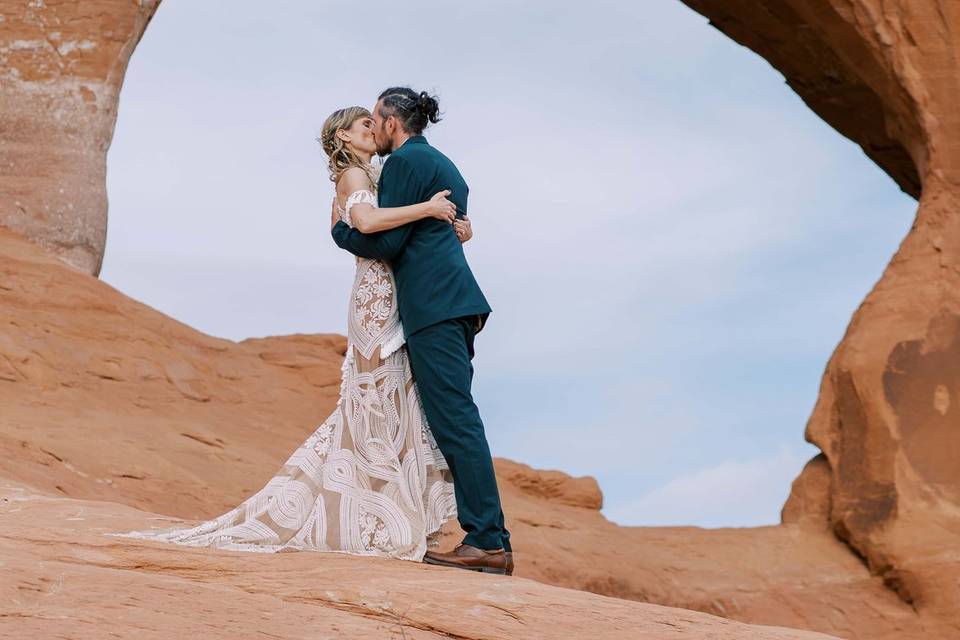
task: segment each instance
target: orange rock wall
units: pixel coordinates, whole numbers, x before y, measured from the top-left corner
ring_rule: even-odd
[[[806,467],[783,513],[786,522],[808,520],[818,510],[827,515],[828,523],[903,600],[921,612],[949,621],[960,638],[960,562],[954,552],[960,545],[960,408],[960,122],[960,4],[952,0],[785,0],[777,2],[738,0],[683,0],[723,32],[768,59],[812,109],[843,134],[851,138],[907,192],[920,198],[915,224],[871,292],[854,315],[844,337],[828,363],[817,402],[806,429],[806,439],[820,447],[830,468],[825,481],[821,462]]]
[[[196,520],[217,515],[240,503],[271,477],[293,450],[335,407],[345,340],[339,336],[291,336],[232,342],[206,336],[125,296],[95,278],[74,271],[33,244],[0,229],[0,486],[26,487],[57,499],[54,513],[41,508],[14,529],[4,529],[5,517],[0,514],[0,566],[23,550],[3,550],[2,541],[40,535],[22,530],[32,522],[49,537],[62,538],[58,546],[34,545],[35,563],[54,582],[62,572],[49,568],[61,554],[83,553],[58,525],[60,511],[95,511],[111,518],[124,514],[126,530],[156,526],[142,511]],[[517,577],[609,596],[696,610],[744,622],[810,629],[840,637],[896,640],[945,637],[869,573],[848,547],[809,522],[771,527],[706,530],[693,527],[618,527],[601,516],[602,495],[595,481],[497,459],[496,469],[517,559]],[[175,575],[182,555],[170,550],[153,571]],[[70,573],[71,579],[105,580],[89,587],[104,590],[116,576]],[[37,580],[20,564],[23,574],[12,593],[30,589]],[[452,546],[463,538],[455,522],[445,529],[445,545]],[[95,536],[85,535],[83,546],[93,543]]]
[[[780,527],[720,531],[617,528],[596,513],[601,499],[593,481],[537,472],[501,460],[498,467],[524,573],[540,580],[612,595],[704,610],[740,620],[801,626],[849,638],[960,638],[960,563],[953,553],[960,543],[960,370],[960,224],[960,69],[960,4],[952,0],[685,0],[727,34],[767,58],[814,111],[857,144],[907,192],[920,198],[916,224],[851,322],[829,364],[805,435],[823,451],[796,480]],[[3,232],[0,241],[0,476],[68,498],[103,500],[189,517],[217,514],[252,490],[329,407],[336,393],[340,338],[300,336],[235,344],[202,335],[63,267],[15,235]],[[0,1],[0,221],[89,275],[99,272],[106,229],[105,165],[125,66],[159,0]]]
[[[114,131],[119,94],[128,60],[160,0],[0,0],[0,201],[0,225],[16,230],[52,251],[78,269],[96,275],[102,263],[107,226],[106,156]]]

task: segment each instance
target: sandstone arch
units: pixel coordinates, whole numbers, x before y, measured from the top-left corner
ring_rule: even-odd
[[[954,346],[960,333],[960,113],[960,4],[946,0],[924,2],[867,0],[683,0],[730,37],[756,51],[784,74],[789,85],[827,122],[854,141],[908,193],[919,198],[919,209],[912,229],[875,286],[854,315],[844,337],[828,363],[817,403],[806,429],[806,438],[824,452],[804,470],[784,511],[785,522],[804,518],[805,505],[820,505],[833,530],[865,559],[871,569],[915,607],[943,613],[956,620],[960,611],[960,594],[954,577],[960,564],[954,553],[960,542],[960,425],[957,419],[959,361]]]
[[[782,515],[787,527],[730,533],[687,533],[691,548],[713,550],[720,588],[699,588],[704,574],[688,573],[681,583],[674,563],[662,579],[647,577],[641,590],[628,580],[577,586],[603,592],[677,604],[765,622],[772,601],[743,595],[749,572],[755,594],[770,590],[760,570],[780,571],[792,544],[829,532],[847,542],[908,606],[896,610],[903,625],[886,637],[930,637],[930,629],[960,631],[960,562],[954,556],[960,540],[960,464],[960,436],[956,436],[960,388],[957,364],[960,309],[960,231],[956,217],[960,196],[960,72],[957,53],[960,5],[950,0],[683,0],[734,39],[754,49],[774,65],[814,111],[855,142],[920,204],[915,224],[873,290],[854,315],[845,336],[827,365],[818,401],[807,427],[806,437],[823,450],[798,478]],[[0,99],[0,224],[21,232],[86,273],[97,274],[102,257],[106,218],[104,163],[115,120],[118,93],[129,57],[160,0],[92,0],[84,3],[0,0]],[[794,605],[798,625],[820,625],[821,612],[837,609],[837,596],[824,581],[824,598],[792,593],[782,599]],[[845,609],[837,625],[864,624],[875,614],[873,602],[859,610]],[[72,279],[67,290],[89,288],[91,313],[103,312],[104,291]],[[112,360],[76,375],[117,381]],[[679,550],[650,533],[618,531],[610,536],[648,535],[650,548]],[[855,606],[867,587],[860,583],[846,592],[846,605]],[[33,286],[21,288],[32,306],[47,290]],[[56,371],[35,374],[36,385],[56,384]],[[3,374],[24,384],[33,379],[18,370]],[[746,547],[755,552],[748,558],[733,555]],[[715,595],[720,589],[735,593],[724,601]],[[33,331],[50,313],[20,331]],[[210,373],[193,372],[188,385]],[[46,262],[35,279],[46,282]],[[21,365],[33,357],[23,350]]]
[[[0,225],[22,233],[82,271],[95,275],[99,274],[105,246],[107,218],[106,155],[113,135],[119,94],[129,58],[161,0],[95,0],[80,2],[49,0],[1,0],[0,5],[0,207]]]

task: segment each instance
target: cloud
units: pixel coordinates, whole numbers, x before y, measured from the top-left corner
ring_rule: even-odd
[[[791,484],[810,456],[785,447],[770,456],[746,460],[730,460],[681,475],[646,493],[640,498],[606,510],[605,516],[618,524],[648,526],[691,525],[707,527],[734,526],[754,526],[778,523],[781,509],[789,493]]]

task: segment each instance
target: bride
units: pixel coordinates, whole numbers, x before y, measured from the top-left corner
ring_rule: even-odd
[[[358,258],[348,315],[348,348],[343,364],[340,394],[335,411],[302,443],[262,489],[228,512],[191,528],[171,528],[106,534],[202,547],[261,552],[307,550],[383,556],[420,561],[446,521],[457,516],[451,473],[429,430],[412,376],[397,308],[396,289],[390,267],[382,261]],[[340,220],[368,234],[432,216],[452,223],[462,243],[472,236],[469,221],[455,220],[455,205],[445,198],[450,192],[437,193],[430,201],[406,207],[378,209],[376,195],[377,174],[371,160],[376,151],[371,113],[360,106],[336,110],[325,122],[319,141],[328,157],[330,176],[336,185],[332,224]]]

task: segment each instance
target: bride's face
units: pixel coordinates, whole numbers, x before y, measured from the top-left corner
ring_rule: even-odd
[[[373,131],[374,127],[373,119],[369,117],[362,117],[354,121],[348,129],[344,130],[344,139],[347,144],[355,149],[356,151],[371,155],[376,153],[376,144]]]

